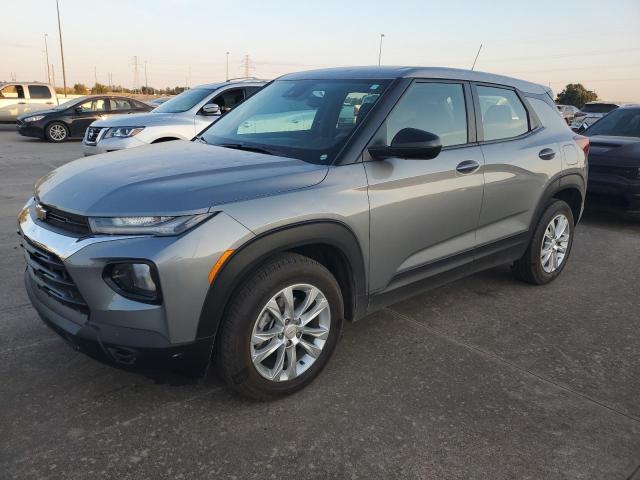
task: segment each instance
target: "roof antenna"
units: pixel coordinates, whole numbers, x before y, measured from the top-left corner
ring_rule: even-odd
[[[471,69],[473,71],[479,55],[483,45],[481,43],[475,58]]]

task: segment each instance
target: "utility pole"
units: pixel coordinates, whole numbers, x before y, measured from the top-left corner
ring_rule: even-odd
[[[379,55],[378,64],[380,67],[381,63],[381,59],[382,47],[383,39],[385,36],[385,34],[380,34],[379,51]]]
[[[56,1],[57,13],[59,32],[60,46],[62,63],[63,81],[64,95],[66,99],[67,97],[66,73],[65,66],[63,47],[60,17],[59,5],[59,1],[57,0]]]
[[[54,93],[55,91],[55,77],[54,68],[54,64],[51,64],[51,71],[52,81],[52,85],[54,89]]]
[[[145,84],[146,90],[148,94],[149,85],[148,83],[147,70],[147,62],[145,59],[144,66]]]
[[[247,78],[250,76],[251,63],[249,55],[248,54],[244,56],[244,60],[243,61],[242,66],[244,70],[244,77]]]
[[[48,35],[45,32],[44,36],[45,46],[45,50],[47,66],[47,83],[51,83],[51,77],[50,72],[48,51],[47,38]]]
[[[98,82],[97,79],[97,68],[98,67],[94,66],[94,83],[96,86]]]
[[[481,43],[475,58],[471,69],[473,71],[481,50],[483,45]]]
[[[226,54],[226,81],[230,80],[229,79],[229,53],[231,53],[227,51]]]
[[[134,56],[134,83],[133,88],[134,94],[139,82],[138,61],[138,56]]]

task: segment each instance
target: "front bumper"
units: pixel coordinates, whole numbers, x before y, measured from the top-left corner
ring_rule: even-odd
[[[83,155],[87,156],[136,147],[146,145],[147,143],[137,138],[137,136],[125,138],[110,138],[104,139],[102,138],[103,132],[102,132],[96,143],[88,142],[86,138],[83,141],[82,145]]]
[[[31,302],[44,322],[76,348],[100,360],[131,369],[170,370],[191,376],[202,376],[208,368],[214,337],[197,337],[198,325],[203,304],[209,289],[208,272],[223,252],[253,234],[233,219],[221,213],[194,229],[178,237],[124,236],[73,236],[55,229],[37,218],[33,198],[19,215],[19,229],[28,266],[25,273],[25,286]],[[162,296],[162,304],[152,304],[135,301],[119,295],[102,277],[106,267],[111,261],[142,260],[153,262],[157,268]],[[202,238],[218,240],[202,242]]]
[[[39,125],[39,122],[25,123],[17,120],[16,126],[18,133],[23,136],[37,138],[44,138],[44,129],[42,125]]]

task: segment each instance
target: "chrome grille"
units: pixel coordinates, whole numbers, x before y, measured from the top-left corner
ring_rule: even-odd
[[[52,226],[71,233],[83,235],[89,235],[91,232],[87,217],[60,210],[49,205],[39,204],[44,217],[39,219]]]
[[[100,133],[103,129],[103,127],[90,127],[87,129],[86,138],[86,143],[91,144],[96,144]]]
[[[23,247],[28,268],[38,288],[49,296],[68,307],[83,313],[88,313],[88,306],[82,297],[73,280],[68,273],[61,259],[54,254],[40,247],[23,236],[22,237],[21,246]]]

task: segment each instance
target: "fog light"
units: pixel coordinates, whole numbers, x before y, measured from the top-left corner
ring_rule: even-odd
[[[115,263],[107,266],[105,273],[105,279],[116,292],[130,299],[148,302],[155,302],[159,300],[159,291],[157,279],[157,274],[154,266],[146,263]]]

